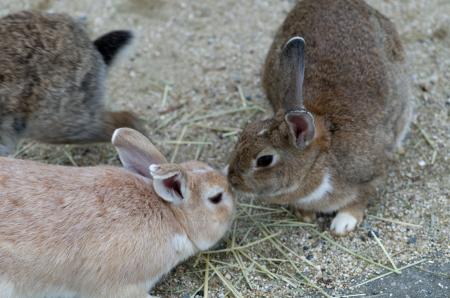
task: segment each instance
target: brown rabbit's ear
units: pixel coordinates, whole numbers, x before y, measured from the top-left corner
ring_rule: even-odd
[[[112,143],[115,147],[119,155],[120,160],[125,168],[140,175],[147,177],[150,177],[149,166],[153,164],[161,164],[167,162],[165,158],[150,141],[149,139],[136,130],[129,128],[119,128],[114,131],[112,138]]]
[[[188,199],[188,192],[186,186],[186,173],[178,165],[172,164],[166,164],[160,165],[152,164],[149,168],[151,174],[153,178],[153,184],[155,191],[161,198],[170,203],[179,204]]]
[[[117,55],[125,46],[129,44],[133,37],[133,35],[130,31],[122,30],[116,30],[118,31],[113,31],[106,34],[98,38],[94,41],[94,45],[100,53],[106,65],[110,66]]]
[[[313,116],[305,109],[303,101],[303,87],[305,63],[304,62],[304,54],[305,42],[303,38],[297,36],[290,39],[284,46],[281,52],[280,60],[280,64],[284,78],[287,82],[286,89],[286,93],[283,99],[283,107],[286,112],[285,116],[285,120],[289,128],[293,143],[297,148],[304,149],[313,139],[315,131],[315,126]]]
[[[306,148],[311,142],[314,137],[315,131],[315,126],[313,116],[309,112],[304,109],[300,110],[292,111],[285,113],[285,120],[289,128],[290,135],[293,142],[292,142],[297,148],[302,149]]]
[[[286,92],[283,99],[283,106],[286,112],[303,108],[303,94],[304,68],[304,52],[305,42],[303,38],[297,36],[288,40],[281,51],[280,62],[281,72],[286,85]]]

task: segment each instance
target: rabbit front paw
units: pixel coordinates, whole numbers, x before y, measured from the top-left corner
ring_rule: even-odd
[[[297,219],[298,219],[303,222],[307,223],[311,223],[315,221],[316,217],[316,213],[312,211],[308,211],[295,207],[293,207],[293,210],[292,210]]]
[[[338,213],[332,221],[330,228],[332,233],[339,236],[344,235],[354,230],[358,223],[358,220],[351,213],[347,212],[338,212]]]

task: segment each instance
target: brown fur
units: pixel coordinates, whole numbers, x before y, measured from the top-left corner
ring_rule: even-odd
[[[245,128],[231,157],[229,169],[229,180],[234,188],[247,194],[263,198],[275,203],[292,204],[302,209],[317,212],[348,211],[361,221],[369,194],[385,172],[389,158],[400,143],[411,117],[412,105],[405,69],[405,55],[398,35],[393,24],[389,20],[363,1],[357,0],[305,0],[299,2],[287,16],[277,33],[267,56],[263,73],[263,86],[268,98],[277,114],[273,119],[252,123]],[[283,97],[291,80],[280,67],[280,57],[283,46],[292,36],[302,36],[306,42],[305,54],[304,107],[314,115],[316,133],[311,144],[303,150],[294,147],[289,141],[290,136],[284,117]],[[331,175],[333,191],[314,203],[299,206],[295,201],[308,195],[320,185],[326,171]],[[251,165],[258,153],[268,147],[273,147],[280,157],[280,161],[271,168],[254,171]],[[292,193],[267,198],[267,194],[288,188],[298,182],[300,187]],[[264,127],[268,128],[266,133],[258,135]]]
[[[37,297],[76,294],[80,297],[134,297],[147,297],[146,292],[165,274],[178,263],[197,252],[206,242],[209,247],[221,238],[230,224],[233,213],[233,203],[226,205],[218,204],[216,209],[207,206],[203,193],[211,187],[220,185],[231,199],[225,177],[215,171],[200,173],[191,170],[209,166],[199,162],[189,162],[179,165],[161,165],[161,167],[174,168],[187,173],[190,195],[187,201],[178,205],[167,203],[155,193],[151,180],[118,167],[89,167],[81,168],[57,166],[0,157],[0,291],[9,298]],[[173,246],[173,236],[186,235],[186,246],[177,251]],[[8,296],[8,290],[13,292]]]
[[[124,125],[142,130],[136,117],[128,112],[113,114],[104,110],[102,99],[107,68],[101,54],[95,47],[83,27],[67,15],[61,14],[49,14],[37,12],[24,11],[6,16],[0,19],[0,98],[0,155],[5,155],[13,151],[18,140],[23,137],[51,143],[79,143],[109,141],[113,130]]]

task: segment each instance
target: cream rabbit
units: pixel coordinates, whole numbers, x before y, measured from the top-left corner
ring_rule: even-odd
[[[0,18],[0,155],[8,155],[14,150],[19,138],[29,138],[48,143],[82,143],[110,141],[114,129],[121,127],[130,127],[143,131],[140,121],[132,113],[124,111],[112,112],[105,110],[103,101],[104,83],[108,70],[118,52],[131,41],[132,35],[127,31],[112,31],[92,42],[81,24],[64,14],[50,14],[38,12],[24,11]]]
[[[200,251],[210,248],[224,235],[231,223],[235,205],[225,177],[204,163],[193,161],[180,164],[169,164],[146,137],[132,129],[122,128],[115,131],[112,141],[117,150],[125,168],[107,166],[85,167],[65,167],[7,158],[0,158],[0,292],[2,298],[29,298],[54,297],[105,298],[147,297],[147,293],[161,277],[182,261]]]
[[[335,233],[341,235],[353,230],[362,221],[368,197],[373,194],[385,172],[389,159],[400,145],[407,132],[411,120],[412,104],[405,67],[405,55],[398,35],[392,22],[361,0],[305,0],[299,2],[288,15],[278,31],[266,58],[262,82],[267,96],[275,111],[275,115],[272,119],[251,123],[244,129],[230,159],[228,177],[231,185],[236,191],[275,203],[292,205],[306,220],[311,220],[317,212],[338,212],[331,224],[331,230]]]

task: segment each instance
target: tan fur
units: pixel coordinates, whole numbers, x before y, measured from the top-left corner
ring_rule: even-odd
[[[226,205],[218,204],[216,210],[208,207],[203,194],[209,187],[220,186],[231,199],[225,177],[216,171],[205,173],[194,173],[190,169],[209,166],[199,162],[189,162],[178,165],[169,165],[187,173],[190,197],[186,203],[177,205],[167,203],[156,195],[150,179],[135,174],[122,168],[102,166],[81,168],[57,166],[0,157],[0,287],[7,285],[13,287],[13,294],[7,298],[25,297],[36,298],[46,296],[76,294],[80,297],[98,297],[123,298],[147,297],[146,293],[158,280],[178,263],[197,252],[206,242],[209,247],[219,240],[230,225],[234,207],[232,201]],[[180,242],[181,247],[174,248],[173,240],[176,235],[187,240]]]
[[[0,155],[6,155],[14,150],[17,141],[21,138],[30,138],[49,143],[80,143],[109,141],[113,130],[122,126],[135,127],[142,130],[139,120],[132,114],[128,112],[113,113],[106,111],[102,100],[107,67],[100,52],[96,48],[81,24],[64,14],[51,14],[38,12],[25,11],[2,17],[0,23]]]
[[[253,195],[273,203],[290,204],[307,211],[326,212],[351,210],[358,222],[362,220],[367,199],[380,179],[384,176],[388,163],[388,159],[399,145],[411,120],[412,106],[407,75],[405,71],[405,55],[398,35],[393,24],[389,20],[363,1],[357,0],[305,0],[299,2],[287,16],[277,33],[267,56],[263,73],[263,87],[276,113],[273,119],[251,123],[245,128],[231,157],[229,168],[229,181],[235,189],[247,195]],[[294,147],[289,140],[290,136],[284,117],[283,97],[292,80],[280,68],[280,56],[283,47],[292,36],[302,36],[305,41],[305,73],[303,89],[304,107],[313,114],[316,132],[312,143],[303,150]],[[274,147],[281,160],[271,168],[255,170],[251,166],[258,153],[268,147]],[[330,174],[331,192],[326,192],[323,197],[309,204],[297,203],[298,199],[312,194],[320,185],[325,173]],[[296,184],[300,185],[296,191],[276,196],[267,195],[279,192]],[[262,128],[269,129],[265,134],[257,135]]]

